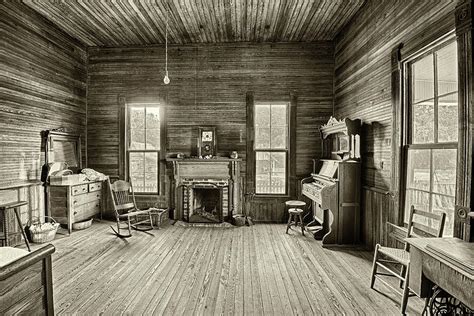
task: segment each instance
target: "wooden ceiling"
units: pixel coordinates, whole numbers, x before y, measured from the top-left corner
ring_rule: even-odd
[[[87,46],[123,46],[161,44],[165,42],[165,28],[167,12],[169,19],[169,28],[168,41],[172,44],[198,43],[241,42],[309,42],[321,40],[332,40],[363,4],[365,0],[41,0],[23,0],[23,2]]]

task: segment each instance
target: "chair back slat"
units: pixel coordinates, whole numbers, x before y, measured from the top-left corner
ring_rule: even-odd
[[[123,180],[116,180],[111,186],[111,188],[115,191],[126,191],[130,190],[131,186],[130,183]]]
[[[438,232],[437,229],[431,227],[417,222],[414,222],[412,223],[413,231],[414,232],[419,235],[426,235],[430,237],[439,237],[437,236]]]
[[[441,215],[436,213],[432,213],[421,210],[415,209],[415,214],[422,216],[439,221],[441,219]]]
[[[410,214],[408,224],[407,238],[411,237],[414,235],[417,237],[442,237],[443,232],[445,223],[446,214],[442,212],[438,214],[436,213],[431,213],[421,210],[416,210],[412,204],[410,210]],[[437,225],[433,225],[429,226],[425,224],[431,222],[437,222]],[[410,246],[406,242],[404,249],[408,251]],[[417,219],[415,222],[415,214]]]
[[[110,191],[115,211],[117,216],[129,210],[136,208],[135,198],[132,184],[128,182],[122,180],[118,180],[111,184],[109,179]]]

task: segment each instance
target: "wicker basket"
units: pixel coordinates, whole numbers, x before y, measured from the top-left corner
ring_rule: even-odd
[[[29,224],[28,222],[30,236],[33,243],[43,243],[53,241],[60,224],[55,221],[52,217],[45,216],[52,221],[49,223],[41,223],[39,218],[34,218]]]

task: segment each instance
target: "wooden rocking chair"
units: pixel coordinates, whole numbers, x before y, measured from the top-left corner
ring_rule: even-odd
[[[108,179],[112,201],[113,201],[117,224],[117,229],[116,231],[112,225],[111,228],[119,238],[127,238],[132,236],[131,230],[132,228],[139,231],[148,231],[154,229],[151,212],[148,210],[141,210],[137,208],[132,184],[122,180],[117,180],[112,184]],[[128,229],[128,234],[122,234],[120,229]]]

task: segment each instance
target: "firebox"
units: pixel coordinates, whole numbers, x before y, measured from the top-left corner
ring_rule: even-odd
[[[192,189],[192,203],[191,203],[188,215],[188,222],[198,222],[202,223],[209,222],[223,222],[223,209],[222,204],[223,196],[222,187],[212,186],[207,185],[205,186],[194,186]]]

